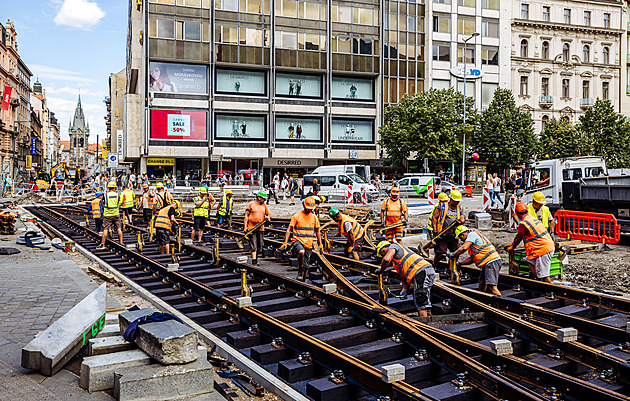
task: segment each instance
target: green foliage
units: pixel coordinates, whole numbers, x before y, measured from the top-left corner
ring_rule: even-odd
[[[381,139],[379,143],[387,150],[388,160],[394,167],[403,168],[411,155],[415,152],[415,158],[421,160],[426,158],[430,160],[449,159],[456,161],[461,159],[462,152],[461,135],[464,131],[463,118],[463,109],[464,99],[462,94],[452,88],[439,90],[432,89],[410,96],[404,96],[397,105],[387,106],[384,116],[385,123],[379,130]],[[474,107],[474,101],[469,96],[466,103],[467,117],[466,126],[469,133],[477,130],[479,122],[479,116]]]
[[[528,162],[535,154],[538,146],[538,142],[533,129],[533,123],[530,113],[521,112],[517,107],[511,90],[498,88],[495,92],[493,99],[488,108],[481,114],[481,129],[473,134],[471,150],[480,154],[480,160],[489,162],[490,169],[498,169],[509,168],[521,163]]]
[[[586,142],[589,146],[585,150],[594,155],[603,156],[609,168],[613,168],[626,167],[630,166],[630,123],[622,116],[616,113],[610,101],[597,99],[593,107],[590,108],[579,118],[580,122],[579,128],[583,134]]]
[[[539,140],[539,152],[538,154],[540,158],[547,154],[553,159],[558,158],[579,156],[588,154],[590,149],[590,145],[586,140],[585,135],[567,119],[563,118],[559,119],[552,118],[545,126],[544,131],[541,132]]]

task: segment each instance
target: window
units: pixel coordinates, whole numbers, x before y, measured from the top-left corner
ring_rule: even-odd
[[[528,41],[525,39],[524,38],[521,42],[521,57],[528,57]]]
[[[373,25],[373,17],[374,11],[371,9],[354,7],[353,12],[353,23],[357,24],[366,25]]]
[[[433,32],[448,33],[452,32],[451,31],[450,26],[450,16],[446,15],[434,15],[433,20]]]
[[[531,175],[530,188],[534,187],[535,188],[540,188],[545,187],[550,185],[550,168],[540,168],[533,170]]]
[[[589,26],[591,25],[591,11],[584,11],[584,25]]]
[[[549,44],[547,41],[543,41],[542,44],[541,49],[541,53],[542,59],[549,59]]]
[[[474,82],[467,81],[465,86],[463,80],[458,80],[457,85],[457,90],[463,94],[464,92],[464,87],[465,87],[466,93],[466,97],[469,98],[469,97],[476,98],[475,82],[473,81]]]
[[[449,80],[443,80],[433,79],[432,82],[432,88],[437,89],[447,89],[451,87],[450,82]]]
[[[569,61],[569,49],[570,51],[569,45],[568,43],[564,43],[562,47],[562,57],[564,62]]]
[[[564,13],[563,15],[564,19],[564,23],[566,24],[570,24],[571,22],[571,10],[569,9],[564,9]]]
[[[450,44],[444,43],[434,43],[433,46],[433,60],[438,61],[449,61],[450,63]]]
[[[175,39],[174,21],[168,20],[159,19],[157,22],[157,36],[160,38],[171,39]]]
[[[301,18],[316,20],[320,19],[320,4],[313,2],[300,2],[299,5],[298,17]]]
[[[609,47],[603,47],[602,52],[603,57],[601,58],[604,60],[602,60],[604,64],[609,64]]]
[[[499,51],[498,48],[482,48],[482,64],[487,65],[498,65],[498,55]]]
[[[488,83],[482,83],[482,108],[487,108],[491,102],[493,98],[495,92],[498,88],[498,84]]]
[[[248,28],[240,27],[240,36],[239,41],[241,45],[256,46],[263,47],[263,29]]]
[[[498,20],[484,19],[482,21],[482,37],[489,37],[498,38],[499,36],[499,24]]]
[[[609,98],[609,82],[602,82],[602,99],[604,100],[608,100]]]
[[[543,10],[542,19],[544,22],[549,22],[550,20],[550,7],[548,6],[543,6]]]
[[[484,9],[499,10],[499,0],[482,0],[482,8]]]
[[[416,30],[416,17],[414,16],[407,16],[407,25],[408,31],[413,32],[417,31]]]
[[[590,82],[588,81],[583,81],[582,90],[583,90],[582,97],[583,99],[590,98]]]
[[[562,97],[565,98],[569,98],[570,96],[569,83],[569,79],[563,79],[562,82]]]
[[[450,5],[451,3],[451,1],[449,0],[433,0],[434,3],[441,4],[446,4]]]
[[[295,50],[297,49],[297,32],[290,32],[276,31],[275,40],[275,48],[281,48]]]
[[[529,5],[527,4],[521,4],[521,19],[528,19],[529,15]]]
[[[610,13],[604,13],[603,16],[603,22],[604,28],[610,28]]]
[[[548,96],[549,94],[549,78],[547,77],[543,77],[541,81],[541,90],[542,96]]]
[[[470,7],[474,8],[476,5],[476,1],[474,0],[458,0],[458,5],[461,6]]]
[[[544,115],[542,118],[541,125],[541,131],[544,131],[547,124],[549,120],[549,116],[548,115]]]
[[[188,40],[199,41],[201,40],[200,33],[200,23],[196,22],[191,22],[185,21],[187,22],[176,21],[177,33],[177,39],[182,40]]]
[[[582,176],[582,169],[580,168],[575,168],[571,169],[563,169],[562,172],[563,177],[563,181],[574,181],[578,180],[583,177]]]
[[[339,6],[332,5],[332,20],[336,22],[348,23],[352,23],[352,7],[339,5]]]
[[[590,60],[590,49],[589,45],[584,45],[583,48],[583,60],[581,60],[585,63],[588,63]]]
[[[475,63],[475,53],[474,48],[470,47],[467,46],[466,51],[466,63]],[[464,49],[463,45],[458,45],[458,63],[462,63],[464,62],[463,57]]]
[[[471,35],[475,32],[475,19],[473,18],[458,17],[458,34]]]
[[[528,77],[526,76],[521,76],[520,81],[520,96],[527,96],[528,94]]]

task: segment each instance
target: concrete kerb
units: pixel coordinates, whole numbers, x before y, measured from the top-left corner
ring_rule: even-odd
[[[216,352],[238,368],[250,376],[269,391],[274,393],[283,399],[289,401],[295,400],[300,401],[308,401],[309,399],[305,396],[280,379],[274,376],[263,368],[247,358],[237,350],[186,316],[182,314],[176,309],[141,287],[101,259],[94,255],[86,249],[78,244],[76,244],[76,250],[89,259],[99,264],[100,267],[113,274],[123,282],[127,287],[159,309],[178,316],[182,322],[197,331],[199,337],[211,346],[216,346]],[[64,234],[64,240],[70,240]]]

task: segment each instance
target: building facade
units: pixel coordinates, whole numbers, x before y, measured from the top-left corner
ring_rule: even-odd
[[[89,123],[86,118],[81,103],[81,99],[79,95],[77,104],[73,118],[70,122],[68,130],[69,140],[69,151],[70,157],[68,162],[70,167],[75,168],[79,168],[85,170],[92,167],[89,163],[86,153],[88,147],[90,130],[89,127]]]
[[[31,111],[32,119],[36,119],[40,126],[40,136],[34,140],[31,133],[30,152],[34,163],[33,167],[38,169],[42,168],[46,170],[50,170],[49,143],[49,121],[50,117],[45,92],[41,83],[38,80],[33,86],[30,98]]]

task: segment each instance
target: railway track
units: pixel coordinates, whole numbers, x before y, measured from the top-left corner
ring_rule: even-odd
[[[316,255],[309,285],[286,277],[296,260],[274,250],[281,244],[282,222],[265,232],[265,261],[260,268],[236,260],[246,253],[234,239],[241,231],[214,228],[204,237],[210,244],[205,247],[182,245],[179,271],[169,272],[170,255],[160,255],[156,245],[145,242],[141,252],[108,240],[108,250],[96,250],[98,234],[80,225],[86,209],[81,206],[30,208],[42,221],[42,226],[54,233],[66,235],[150,292],[159,297],[307,396],[315,400],[378,399],[528,400],[533,399],[600,400],[628,400],[629,384],[627,343],[630,335],[625,332],[629,303],[620,298],[519,279],[517,284],[502,278],[502,292],[515,291],[502,298],[488,297],[469,288],[475,284],[468,278],[458,288],[444,281],[434,285],[432,315],[426,324],[406,315],[412,308],[412,301],[391,297],[386,307],[378,303],[379,289],[375,279],[369,273],[377,267],[371,258],[356,262],[334,253]],[[405,381],[389,383],[381,379],[381,368],[398,363],[406,370]],[[559,327],[576,327],[580,332],[579,341],[560,343],[553,330]],[[496,355],[489,346],[494,339],[509,339],[514,350],[513,355]],[[253,307],[239,308],[237,299],[243,292],[243,275],[251,288]],[[129,226],[124,237],[124,244],[134,244],[145,229]],[[326,293],[321,286],[332,281],[337,285],[337,293]],[[390,277],[389,286],[396,287],[396,277]],[[189,235],[189,228],[183,228],[183,235]]]

